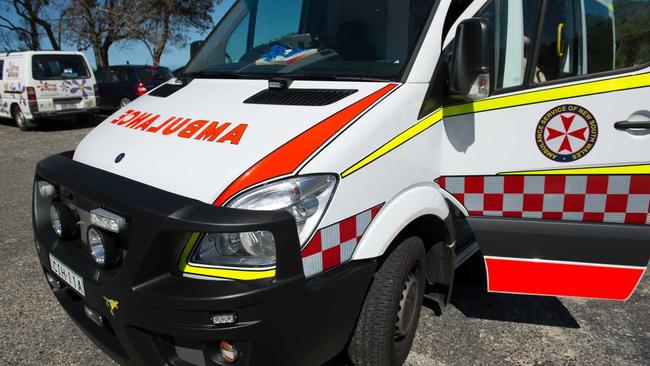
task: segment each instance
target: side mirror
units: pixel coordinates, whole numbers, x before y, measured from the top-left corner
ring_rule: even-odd
[[[195,41],[190,44],[190,60],[194,58],[200,49],[204,42],[205,41]]]
[[[454,96],[459,96],[465,99],[478,100],[486,98],[493,93],[492,76],[494,68],[493,50],[494,46],[490,24],[484,18],[472,18],[463,21],[458,26],[453,47],[453,51],[449,65],[449,83],[450,93]]]

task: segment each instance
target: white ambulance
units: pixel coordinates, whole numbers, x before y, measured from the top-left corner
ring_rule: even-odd
[[[71,116],[84,118],[97,110],[98,91],[94,75],[83,53],[79,52],[47,51],[18,51],[12,52],[0,53],[0,117],[11,118],[21,130],[27,130],[36,126],[38,121],[45,118]]]
[[[122,108],[92,131],[75,150],[47,158],[37,165],[34,189],[34,226],[38,255],[45,275],[61,305],[98,346],[123,365],[321,365],[337,355],[347,355],[352,365],[402,365],[410,351],[424,296],[443,305],[449,302],[456,268],[481,249],[491,292],[627,300],[646,272],[650,247],[650,2],[629,0],[237,0],[187,66],[185,73]]]

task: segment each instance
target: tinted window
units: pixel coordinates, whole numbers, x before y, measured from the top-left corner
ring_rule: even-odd
[[[249,22],[250,16],[248,13],[241,22],[236,28],[231,36],[228,41],[225,51],[225,63],[238,63],[243,55],[245,54],[248,38]]]
[[[149,67],[145,68],[140,68],[136,70],[137,75],[141,82],[160,81],[165,81],[169,79],[174,77],[170,70],[166,68],[158,67]]]
[[[88,78],[90,74],[84,59],[81,55],[62,55],[52,54],[50,55],[34,55],[32,58],[32,70],[33,78],[37,80],[72,79],[77,79]]]
[[[255,33],[253,45],[254,47],[269,43],[280,39],[284,36],[290,34],[295,34],[299,28],[302,8],[302,0],[259,0],[256,13],[255,29]]]
[[[650,62],[650,2],[641,0],[637,1],[627,0],[615,0],[613,4],[616,44],[615,55],[616,69],[621,68],[637,66],[646,64]]]
[[[5,60],[0,60],[0,80],[4,79],[3,78],[3,73],[4,67],[3,69],[4,61]]]
[[[99,82],[103,82],[106,81],[106,70],[100,69],[99,69],[94,72],[96,80]]]
[[[489,21],[492,27],[495,45],[495,76],[497,89],[519,86],[524,83],[525,70],[532,53],[531,39],[533,38],[536,22],[535,16],[538,4],[538,0],[495,0],[483,12],[481,16]]]
[[[333,79],[354,78],[399,79],[405,70],[423,32],[435,0],[248,0],[237,2],[208,38],[201,50],[186,67],[185,72],[200,77],[278,77]]]
[[[602,72],[642,65],[650,62],[650,2],[641,0],[549,0],[540,39],[540,52],[537,65],[547,81]]]
[[[113,81],[118,82],[129,82],[129,73],[127,69],[119,68],[118,69],[114,69],[112,70],[113,74]]]

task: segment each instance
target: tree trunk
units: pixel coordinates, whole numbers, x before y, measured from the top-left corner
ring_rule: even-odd
[[[169,38],[170,29],[169,22],[170,17],[169,12],[165,11],[163,15],[163,30],[160,39],[156,44],[154,52],[152,56],[153,60],[152,60],[154,65],[160,65],[160,60],[165,49]]]
[[[60,43],[59,43],[50,23],[39,18],[35,19],[36,22],[37,23],[45,29],[48,38],[52,46],[53,50],[61,50],[61,46]]]
[[[40,43],[40,34],[38,29],[38,25],[34,18],[30,16],[30,17],[28,21],[30,29],[30,41],[31,45],[30,45],[32,50],[39,50],[41,46]]]
[[[99,45],[93,42],[92,47],[93,49],[93,53],[95,57],[95,62],[98,69],[108,67],[109,65],[109,61],[108,50],[110,46],[105,44]]]
[[[103,67],[105,67],[109,66],[109,49],[112,43],[105,42],[102,45],[100,49],[102,62]]]

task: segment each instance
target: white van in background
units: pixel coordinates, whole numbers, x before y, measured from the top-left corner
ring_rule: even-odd
[[[82,52],[42,51],[21,51],[15,52],[0,53],[0,117],[8,117],[13,118],[17,126],[22,130],[27,130],[36,126],[36,120],[49,117],[87,115],[96,110],[98,103],[98,91],[94,74]]]

